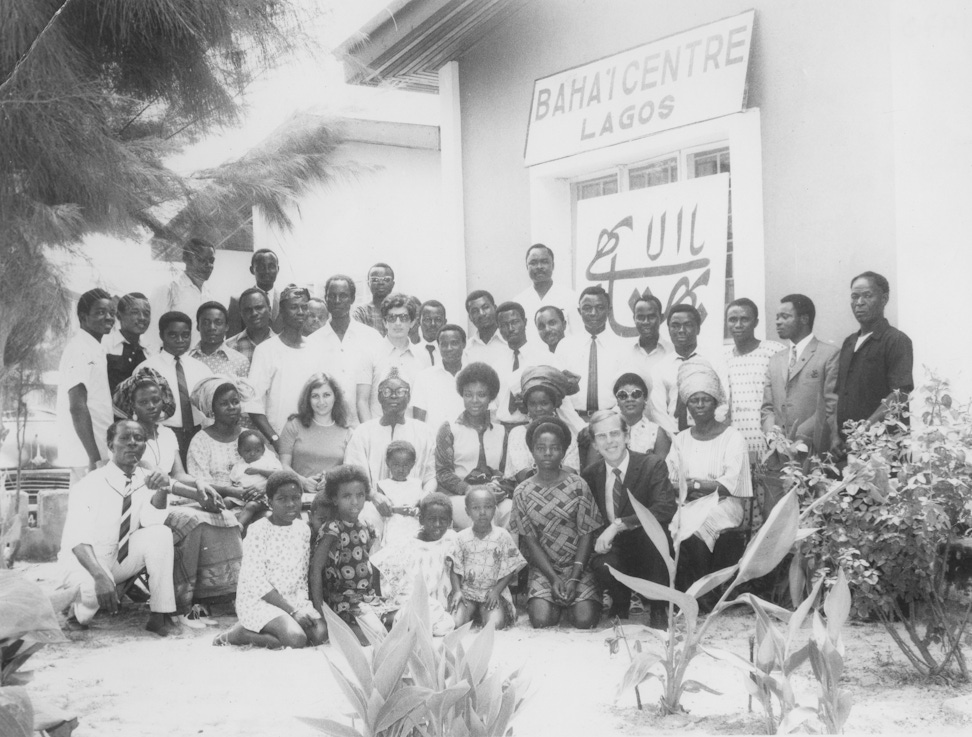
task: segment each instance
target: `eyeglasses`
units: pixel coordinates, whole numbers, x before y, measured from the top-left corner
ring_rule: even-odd
[[[383,317],[384,321],[390,323],[406,323],[411,321],[410,316],[407,313],[403,314],[388,314]]]
[[[640,389],[633,389],[630,393],[624,390],[619,390],[615,395],[618,401],[625,401],[628,399],[639,400],[645,396],[644,392]]]
[[[402,388],[394,389],[385,387],[379,390],[379,396],[383,398],[403,398],[408,396],[410,392],[409,388]]]
[[[369,283],[374,284],[381,284],[379,285],[391,284],[393,281],[393,277],[369,277]]]

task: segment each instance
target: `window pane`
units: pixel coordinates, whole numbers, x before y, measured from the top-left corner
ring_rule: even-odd
[[[700,177],[722,173],[730,173],[730,156],[728,148],[720,148],[694,154],[689,157],[689,164],[696,177]],[[730,175],[729,205],[727,235],[726,278],[726,305],[735,299],[734,270],[733,256],[734,250],[732,220],[732,202],[731,179]],[[724,325],[724,340],[730,340],[727,327]]]
[[[610,175],[610,176],[598,178],[575,184],[576,197],[578,201],[606,195],[615,194],[618,192],[618,179],[616,175]]]
[[[677,157],[673,157],[630,169],[629,174],[629,189],[638,189],[670,183],[677,180]]]

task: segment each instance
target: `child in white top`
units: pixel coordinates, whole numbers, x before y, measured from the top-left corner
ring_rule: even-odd
[[[255,519],[262,517],[269,508],[265,493],[268,477],[274,472],[282,469],[280,462],[273,454],[268,452],[262,436],[253,430],[244,430],[237,439],[237,447],[242,460],[235,463],[230,473],[230,480],[233,485],[242,489],[245,501],[243,508],[238,518],[244,529]]]
[[[418,504],[425,495],[420,478],[408,478],[416,461],[416,452],[414,446],[406,441],[392,441],[386,449],[386,463],[391,477],[377,482],[378,491],[388,498],[392,506],[392,517],[385,518],[379,547],[396,545],[406,540],[414,539],[419,531]]]

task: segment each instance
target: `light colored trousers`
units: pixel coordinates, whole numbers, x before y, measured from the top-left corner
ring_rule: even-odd
[[[152,612],[167,613],[176,611],[173,577],[173,542],[171,530],[162,524],[137,529],[129,538],[129,553],[122,563],[109,559],[99,559],[100,564],[116,583],[128,580],[145,568],[149,574],[150,596],[149,608]],[[80,564],[75,562],[70,565],[65,577],[65,587],[76,588],[78,592],[72,605],[75,618],[82,624],[89,622],[99,609],[94,579]]]

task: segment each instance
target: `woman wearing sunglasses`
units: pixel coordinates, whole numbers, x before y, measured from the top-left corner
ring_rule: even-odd
[[[633,373],[625,373],[618,378],[614,385],[613,391],[617,401],[617,407],[629,428],[628,450],[642,453],[652,453],[662,458],[667,457],[672,441],[670,436],[658,425],[645,417],[645,408],[649,393],[649,387],[640,375]]]

